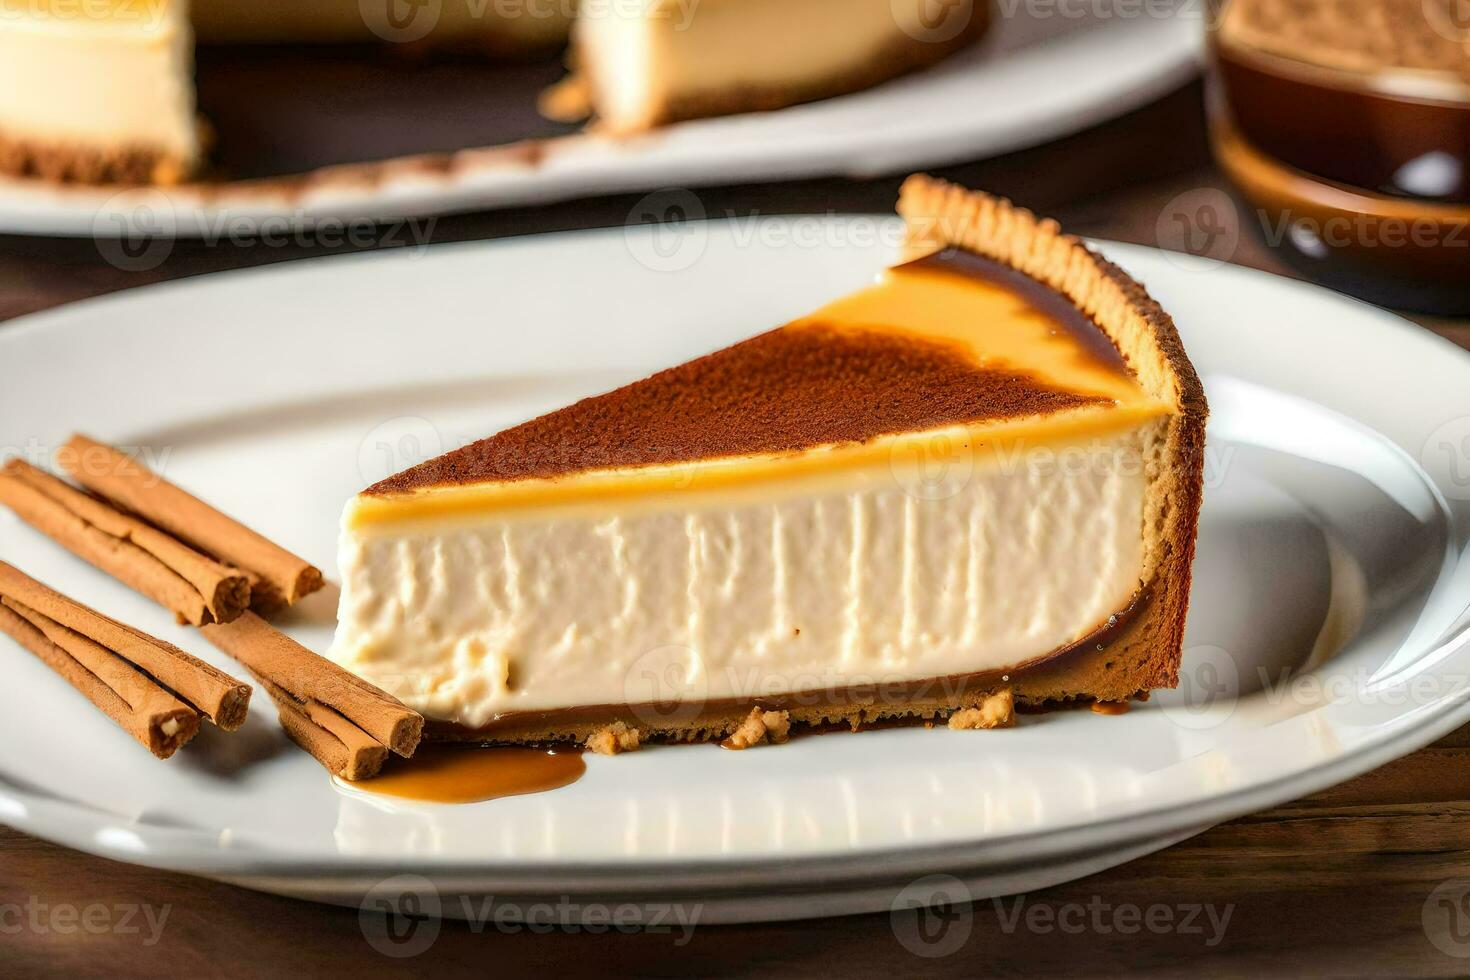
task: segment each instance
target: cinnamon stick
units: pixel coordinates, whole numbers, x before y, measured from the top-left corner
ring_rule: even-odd
[[[203,633],[210,642],[253,672],[302,701],[317,701],[344,716],[376,740],[402,756],[412,756],[422,735],[423,717],[378,688],[295,642],[253,613],[246,613],[233,623],[204,626]]]
[[[82,558],[174,612],[181,619],[194,625],[236,619],[250,604],[250,579],[240,571],[223,565],[132,516],[125,514],[19,459],[12,459],[0,471],[0,500],[28,523]]]
[[[43,617],[29,609],[24,617],[10,601],[0,602],[0,631],[8,634],[63,678],[157,757],[166,760],[197,734],[200,722],[198,713],[154,684],[154,694],[145,692],[147,678],[115,656],[68,630],[72,639],[85,641],[75,645],[93,656],[93,661],[103,673],[118,679],[116,683],[136,699],[132,701],[43,632],[28,616]],[[128,669],[136,678],[128,677]],[[51,623],[58,630],[66,629]]]
[[[57,454],[57,462],[85,487],[143,518],[198,550],[253,574],[251,608],[266,610],[293,603],[324,586],[320,570],[167,481],[130,456],[82,435],[74,435]]]
[[[28,607],[43,616],[87,638],[132,664],[186,701],[222,729],[235,730],[243,724],[247,714],[251,688],[212,666],[188,654],[173,645],[115,621],[54,591],[0,560],[0,596]]]
[[[255,674],[256,679],[276,704],[283,729],[295,743],[314,757],[334,774],[351,781],[371,778],[380,772],[387,758],[388,749],[342,715],[323,704],[314,700],[302,702],[261,675]]]

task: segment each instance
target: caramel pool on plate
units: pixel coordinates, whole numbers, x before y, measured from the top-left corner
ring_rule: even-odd
[[[409,760],[393,760],[382,774],[372,779],[352,784],[354,788],[383,795],[426,802],[464,804],[557,789],[577,781],[586,769],[581,749],[545,749],[510,747],[486,747],[455,745],[425,745]]]

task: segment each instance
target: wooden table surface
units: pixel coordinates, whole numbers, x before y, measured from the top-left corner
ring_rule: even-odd
[[[1125,970],[1164,975],[1466,975],[1470,966],[1470,812],[1470,727],[1439,743],[1344,785],[1271,811],[1235,820],[1162,852],[1082,880],[1002,903],[980,901],[947,917],[957,948],[939,957],[918,957],[904,944],[905,924],[885,914],[784,924],[697,928],[686,943],[680,934],[501,933],[445,922],[429,950],[411,959],[386,958],[366,940],[356,911],[312,905],[90,857],[0,827],[0,975],[205,975],[277,972],[313,975],[581,974],[866,976],[1012,974],[1111,975]],[[936,173],[1007,195],[1086,235],[1179,247],[1169,236],[1225,187],[1205,148],[1199,86],[1193,85],[1129,117],[1044,147]],[[92,241],[0,237],[0,320],[146,282],[347,250],[308,244],[176,244],[166,260],[146,272],[125,272],[108,263]],[[816,212],[888,212],[900,181],[898,175],[869,181],[830,180],[701,190],[698,198],[710,216]],[[637,195],[437,220],[433,241],[472,240],[552,230],[624,224],[638,201]],[[1233,262],[1290,274],[1247,230],[1229,255]],[[1470,348],[1470,321],[1418,317],[1429,328]]]

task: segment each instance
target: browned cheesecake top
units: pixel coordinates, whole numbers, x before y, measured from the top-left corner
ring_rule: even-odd
[[[390,495],[433,487],[552,478],[579,472],[790,452],[960,424],[1038,415],[1115,400],[1108,391],[1071,389],[1003,357],[989,358],[959,337],[927,335],[887,321],[884,303],[861,299],[885,288],[875,287],[793,323],[613,391],[584,400],[422,464],[368,488],[367,495]],[[942,280],[943,288],[982,286],[989,290],[1000,318],[1029,320],[1033,332],[1067,345],[1083,369],[1128,384],[1128,368],[1105,334],[1066,298],[1023,274],[970,253],[954,252],[922,258],[890,271],[890,281]]]

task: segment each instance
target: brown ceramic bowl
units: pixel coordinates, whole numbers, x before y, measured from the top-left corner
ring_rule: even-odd
[[[1404,69],[1348,71],[1223,41],[1218,32],[1212,38],[1209,62],[1210,137],[1219,163],[1260,219],[1250,223],[1292,263],[1323,283],[1387,306],[1444,313],[1470,313],[1470,83],[1451,73]]]

